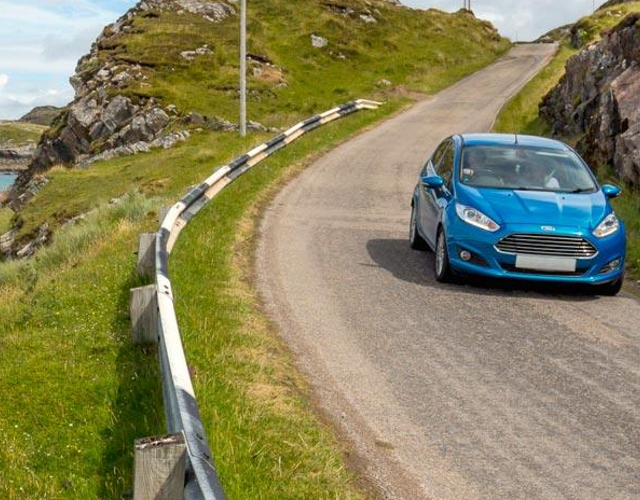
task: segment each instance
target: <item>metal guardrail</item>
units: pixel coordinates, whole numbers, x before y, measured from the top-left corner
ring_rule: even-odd
[[[212,175],[169,209],[156,236],[155,257],[155,275],[158,313],[158,331],[159,357],[162,374],[163,390],[167,426],[169,433],[183,433],[186,441],[188,459],[185,482],[185,500],[226,500],[215,466],[199,411],[187,363],[174,307],[173,292],[168,270],[168,259],[180,232],[197,213],[224,188],[255,165],[313,129],[362,109],[376,109],[381,103],[360,99],[332,109],[301,122],[269,141],[257,147],[215,171]]]

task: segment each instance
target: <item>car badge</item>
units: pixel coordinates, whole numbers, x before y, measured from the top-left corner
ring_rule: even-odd
[[[556,228],[553,226],[542,226],[541,228],[543,231],[552,232],[556,231]]]

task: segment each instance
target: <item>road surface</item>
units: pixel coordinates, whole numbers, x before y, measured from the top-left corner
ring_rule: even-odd
[[[442,285],[434,282],[432,254],[410,251],[408,241],[409,202],[419,168],[443,137],[459,132],[488,131],[501,105],[535,73],[554,49],[550,46],[519,46],[495,64],[345,144],[317,161],[276,198],[263,220],[257,260],[258,284],[267,308],[310,381],[319,408],[352,448],[351,459],[387,498],[416,499],[640,499],[640,303],[628,296],[613,298],[558,295],[548,292],[463,285]]]

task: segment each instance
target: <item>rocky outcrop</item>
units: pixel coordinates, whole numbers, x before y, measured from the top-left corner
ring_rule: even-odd
[[[56,165],[72,166],[78,164],[86,166],[98,160],[143,151],[177,142],[163,138],[167,129],[175,120],[175,109],[157,102],[153,98],[137,97],[135,102],[120,92],[133,82],[142,83],[146,80],[145,69],[140,64],[128,63],[114,57],[103,48],[116,45],[121,36],[132,31],[134,18],[139,15],[151,16],[163,11],[196,14],[215,24],[235,13],[235,8],[227,2],[214,2],[202,0],[142,0],[115,23],[106,27],[93,45],[89,54],[79,60],[75,74],[70,80],[75,92],[75,99],[56,119],[51,128],[43,137],[27,170],[20,175],[13,190],[13,198],[17,199],[33,177]],[[182,55],[186,60],[208,53],[208,47],[203,47]]]
[[[565,75],[558,85],[544,98],[540,108],[540,115],[551,124],[554,134],[569,137],[579,138],[578,148],[593,165],[611,165],[623,180],[640,185],[640,13],[629,14],[618,26],[603,35],[602,40],[588,46],[568,61]]]
[[[189,131],[176,129],[183,123],[176,107],[172,104],[159,102],[151,97],[125,92],[130,85],[143,86],[153,70],[135,62],[128,62],[109,49],[118,45],[126,34],[135,32],[134,23],[136,16],[156,17],[163,11],[202,16],[206,21],[217,23],[237,13],[232,0],[142,0],[113,24],[106,27],[93,45],[89,53],[78,61],[75,74],[70,80],[75,92],[75,98],[63,111],[52,108],[37,108],[22,119],[31,123],[55,112],[56,118],[35,149],[27,152],[11,150],[0,154],[0,167],[5,162],[19,163],[23,169],[5,201],[16,212],[34,197],[47,182],[46,171],[53,166],[60,165],[79,168],[87,168],[97,161],[146,152],[156,148],[170,148],[189,137]],[[16,238],[16,228],[1,236],[1,252],[8,257],[27,257],[48,240],[51,232],[48,226],[43,226],[28,238]],[[182,58],[189,62],[212,52],[206,45],[183,53]]]

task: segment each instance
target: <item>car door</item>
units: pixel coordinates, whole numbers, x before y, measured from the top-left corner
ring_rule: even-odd
[[[441,212],[446,205],[446,201],[450,192],[453,173],[453,163],[455,152],[455,147],[454,143],[451,139],[447,139],[438,148],[431,161],[426,164],[424,174],[429,176],[438,175],[444,178],[445,186],[440,189],[430,189],[421,184],[420,187],[421,217],[421,228],[423,235],[428,241],[431,246],[434,246],[437,234],[437,229],[441,216]]]

